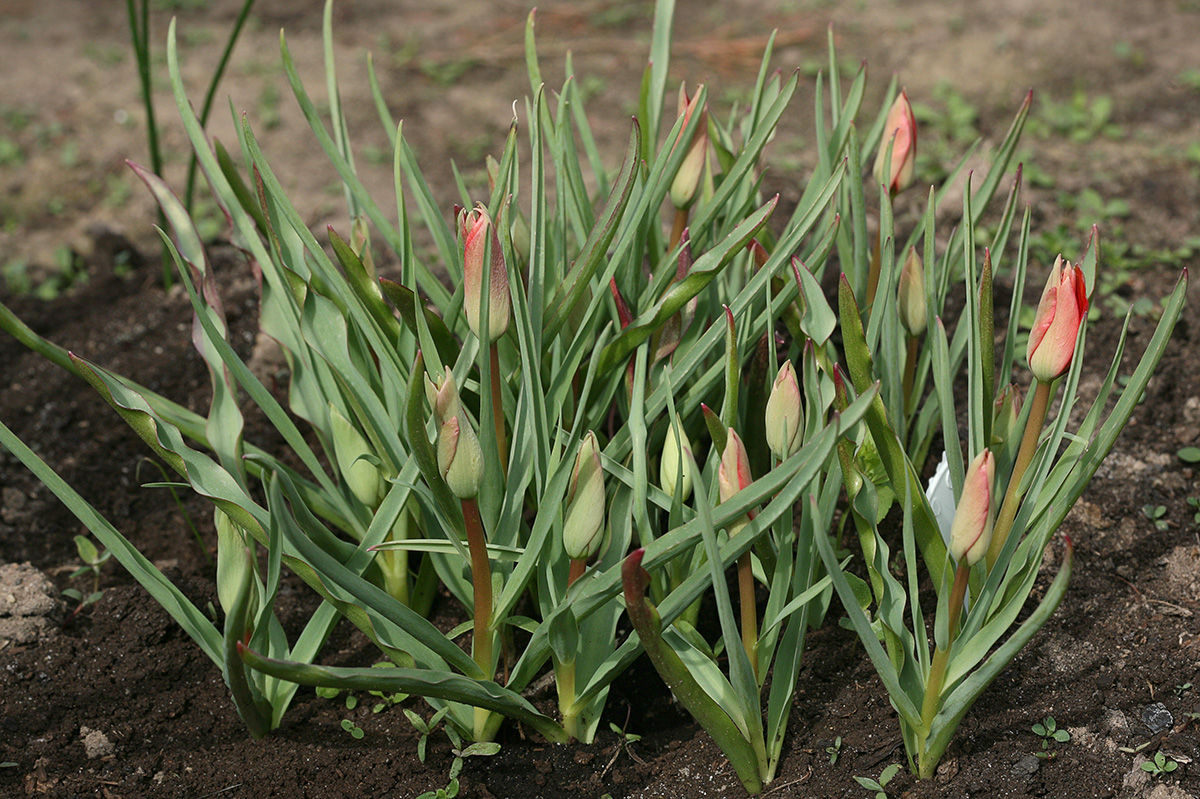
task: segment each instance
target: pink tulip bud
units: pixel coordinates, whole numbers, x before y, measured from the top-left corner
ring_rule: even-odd
[[[718,482],[720,502],[726,502],[751,483],[752,479],[747,450],[744,444],[736,432],[731,427],[727,432],[727,437],[718,472]],[[744,516],[729,524],[730,535],[736,534],[749,522],[749,516]]]
[[[765,428],[767,444],[775,458],[780,461],[785,460],[797,451],[801,444],[803,423],[802,398],[794,365],[791,360],[787,360],[781,365],[765,407]]]
[[[969,465],[951,527],[950,553],[957,562],[965,561],[968,566],[973,566],[988,549],[992,534],[994,505],[993,486],[994,459],[990,450],[984,449]]]
[[[597,552],[603,542],[605,525],[605,491],[602,466],[595,434],[589,430],[581,444],[573,469],[565,505],[566,509],[563,527],[563,545],[568,558],[576,560],[589,558]]]
[[[878,183],[885,184],[893,195],[912,184],[917,140],[916,120],[905,91],[902,90],[895,100],[887,115],[880,146],[874,166],[874,177]],[[891,147],[890,171],[885,175],[887,155],[889,143]]]
[[[498,238],[485,208],[480,205],[471,211],[460,211],[458,219],[464,250],[464,305],[469,327],[480,340],[488,343],[504,334],[508,327],[510,312],[510,300],[507,268]],[[481,329],[480,320],[484,266],[483,262],[490,230],[491,253],[489,275],[489,312],[486,326]]]
[[[1079,328],[1087,314],[1088,306],[1084,276],[1078,266],[1073,266],[1058,256],[1043,292],[1029,338],[1027,353],[1030,370],[1039,381],[1050,382],[1066,372],[1074,355],[1075,343]]]
[[[678,105],[678,113],[683,119],[685,129],[694,113],[698,110],[701,116],[694,134],[687,146],[688,150],[677,172],[670,188],[670,197],[674,206],[679,209],[689,208],[694,201],[704,173],[704,168],[707,160],[708,138],[707,109],[703,106],[698,106],[699,92],[688,98],[685,86],[681,84]]]
[[[898,310],[901,323],[910,336],[918,336],[925,332],[926,326],[926,297],[925,276],[922,261],[914,246],[910,248],[900,275],[898,289]]]

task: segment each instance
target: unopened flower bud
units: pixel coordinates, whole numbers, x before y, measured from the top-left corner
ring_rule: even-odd
[[[605,523],[605,492],[602,466],[595,434],[589,430],[580,446],[573,469],[566,500],[566,511],[563,528],[563,546],[568,557],[573,560],[587,559],[595,554],[603,543]]]
[[[965,561],[968,566],[973,566],[988,549],[992,534],[994,510],[993,481],[994,459],[990,449],[985,449],[970,463],[965,476],[962,490],[951,527],[950,544],[951,556],[958,562]]]
[[[471,211],[462,210],[459,215],[460,235],[463,241],[464,275],[464,307],[470,329],[480,340],[488,343],[504,334],[508,326],[510,314],[510,300],[507,267],[499,241],[486,210],[481,205]],[[489,237],[491,246],[491,256],[487,271],[489,277],[488,318],[482,326],[480,320],[483,278],[485,270],[484,259]]]
[[[901,323],[910,336],[920,336],[926,330],[926,290],[923,263],[915,248],[910,247],[899,278],[898,291],[898,312]]]
[[[680,492],[681,501],[686,502],[692,492],[693,478],[693,467],[691,443],[677,415],[674,424],[669,424],[660,459],[660,486],[664,492],[673,497],[678,486]]]
[[[440,472],[453,494],[460,499],[469,499],[477,496],[483,473],[483,455],[478,439],[469,422],[463,417],[454,416],[440,425],[437,440],[437,459]]]
[[[670,189],[670,197],[673,205],[678,209],[687,209],[693,204],[704,173],[707,157],[708,146],[707,113],[706,107],[699,105],[699,90],[689,99],[685,86],[681,85],[678,106],[678,115],[683,118],[684,129],[688,125],[694,113],[699,110],[700,118],[693,136],[687,146],[687,152],[672,182]]]
[[[802,398],[794,365],[790,359],[784,361],[777,374],[765,407],[765,428],[767,444],[775,458],[780,461],[785,460],[799,449],[802,440],[803,424]]]
[[[1056,260],[1040,300],[1027,348],[1027,356],[1030,370],[1039,381],[1050,382],[1066,372],[1073,358],[1078,331],[1087,314],[1088,302],[1084,277],[1080,268],[1062,260],[1061,254]]]
[[[999,446],[1009,441],[1019,420],[1022,406],[1022,397],[1019,389],[1016,384],[1010,383],[1003,387],[994,402],[992,431],[992,446]]]
[[[880,145],[873,171],[875,179],[878,183],[884,184],[893,195],[912,184],[916,151],[917,133],[915,117],[905,91],[902,91],[896,98],[887,115]],[[889,145],[891,149],[890,168],[885,174]]]
[[[727,433],[726,445],[723,451],[718,473],[718,482],[720,502],[726,502],[751,483],[752,479],[747,451],[744,444],[736,432],[731,427]],[[729,525],[730,536],[736,534],[748,523],[750,517],[744,516]]]

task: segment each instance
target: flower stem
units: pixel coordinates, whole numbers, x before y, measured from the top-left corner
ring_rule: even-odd
[[[932,769],[937,765],[927,763],[925,753],[927,740],[932,722],[940,707],[940,696],[944,683],[950,648],[957,636],[959,621],[963,602],[969,582],[970,569],[964,558],[958,565],[948,607],[949,616],[948,637],[945,648],[938,647],[935,651],[932,659],[922,707],[922,724],[924,728],[919,756],[918,777],[923,779],[931,775]]]
[[[903,376],[903,393],[906,414],[911,413],[916,404],[916,398],[913,394],[913,386],[915,378],[915,371],[918,354],[918,347],[919,341],[917,336],[909,335],[907,339],[907,356]]]
[[[757,680],[758,674],[757,650],[758,638],[758,632],[755,596],[751,559],[751,552],[747,551],[738,558],[738,574],[742,641]]]
[[[484,679],[491,680],[493,676],[492,665],[492,655],[493,645],[491,623],[493,597],[490,564],[487,553],[485,536],[477,502],[472,498],[461,501],[472,564],[472,579],[474,591],[473,659],[483,673]],[[480,708],[475,708],[475,738],[482,740],[490,711]]]
[[[497,341],[493,340],[490,345],[491,394],[495,437],[500,460],[501,472],[507,479],[508,448],[505,428]]]
[[[675,213],[668,249],[674,249],[682,239],[683,231],[687,228],[689,219],[689,211],[686,209],[677,209]]]
[[[568,579],[568,588],[576,582],[584,573],[586,569],[586,559],[582,558],[570,560],[570,565]]]
[[[989,572],[995,565],[1010,533],[1021,498],[1020,483],[1036,452],[1038,440],[1045,421],[1051,394],[1052,383],[1046,383],[1038,380],[1036,387],[1022,441],[993,532],[986,559]]]

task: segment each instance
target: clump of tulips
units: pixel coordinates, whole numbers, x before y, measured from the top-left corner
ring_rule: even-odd
[[[230,344],[216,281],[197,230],[162,178],[135,166],[172,224],[164,238],[193,304],[194,340],[210,371],[214,400],[203,416],[42,339],[0,306],[0,327],[87,381],[185,482],[214,505],[220,626],[197,607],[1,423],[0,442],[37,473],[172,615],[220,669],[238,711],[256,738],[277,727],[300,685],[399,692],[421,697],[464,737],[490,741],[507,717],[555,742],[593,740],[613,680],[643,652],[682,704],[723,748],[748,792],[760,792],[778,769],[807,632],[822,622],[836,592],[895,705],[913,771],[930,776],[964,713],[1056,608],[1070,575],[1071,549],[1034,613],[1017,624],[1053,534],[1124,426],[1160,358],[1183,302],[1185,280],[1165,302],[1157,331],[1106,417],[1125,338],[1092,406],[1070,433],[1100,244],[1095,232],[1078,265],[1055,262],[1020,365],[1015,322],[995,347],[993,281],[1002,274],[1014,287],[1009,319],[1019,320],[1028,263],[1029,211],[1009,247],[1018,213],[1019,168],[990,247],[978,246],[975,225],[1006,180],[1028,109],[1027,99],[978,185],[968,180],[961,224],[948,234],[935,228],[938,206],[964,166],[955,166],[912,231],[900,236],[891,205],[916,185],[916,124],[907,94],[890,85],[884,111],[861,121],[865,69],[844,89],[832,48],[827,92],[812,175],[789,219],[776,218],[778,198],[760,196],[760,162],[799,81],[770,71],[769,43],[749,109],[723,119],[709,109],[705,87],[684,90],[662,137],[672,4],[664,2],[620,169],[611,172],[594,146],[577,81],[569,74],[556,101],[544,89],[531,14],[526,28],[530,95],[488,167],[489,184],[454,210],[426,182],[371,73],[380,119],[394,146],[395,208],[386,212],[359,182],[339,103],[322,119],[283,44],[283,61],[296,98],[345,187],[351,235],[312,233],[284,192],[248,120],[240,123],[234,154],[206,136],[187,99],[172,28],[167,58],[177,107],[209,186],[261,278],[260,330],[281,344],[290,370],[285,399],[263,386]],[[351,621],[397,668],[330,668],[317,662],[338,619]],[[273,607],[285,569],[301,578],[322,601],[295,640],[287,637]],[[917,478],[937,433],[945,443],[948,497],[927,497]],[[242,439],[244,403],[256,405],[287,446],[273,453]],[[458,602],[464,622],[446,632],[426,618],[437,595]],[[547,671],[554,674],[558,711],[534,708],[524,694]],[[697,629],[701,598],[712,592],[720,638],[708,641]],[[865,569],[849,570],[838,552],[845,527],[855,534]],[[954,284],[966,290],[965,311],[947,327],[943,309]],[[922,605],[920,564],[937,599],[930,638]],[[413,244],[418,224],[433,242],[433,258],[420,258]],[[392,275],[377,274],[378,247],[400,264]],[[836,300],[820,288],[833,268],[841,271]],[[868,225],[867,196],[878,197],[878,225]],[[1032,399],[1022,404],[1017,386],[1033,379]],[[617,641],[622,612],[636,633]],[[329,84],[335,87],[333,51],[326,51]],[[900,557],[907,581],[890,572]],[[736,603],[725,578],[736,572]]]

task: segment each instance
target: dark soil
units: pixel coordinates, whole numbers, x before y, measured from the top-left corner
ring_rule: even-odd
[[[1174,455],[1180,447],[1200,444],[1200,311],[1192,301],[1139,411],[1061,530],[1075,541],[1073,584],[1056,615],[969,712],[935,779],[919,785],[903,772],[887,787],[892,797],[1200,797],[1200,536],[1186,499],[1200,495],[1195,472]],[[416,759],[417,735],[398,706],[372,713],[374,698],[363,696],[356,709],[302,690],[278,732],[250,741],[218,672],[161,609],[113,563],[101,575],[102,599],[77,614],[68,602],[61,626],[32,641],[0,640],[0,797],[408,797],[445,785],[453,754],[441,732],[432,737],[424,764]],[[1035,13],[1016,2],[951,23],[945,2],[867,3],[858,15],[815,7],[804,12],[709,2],[680,19],[680,64],[733,87],[750,83],[766,29],[784,26],[779,62],[791,65],[823,57],[822,31],[832,18],[844,33],[841,55],[903,70],[911,96],[950,78],[980,107],[980,129],[997,138],[1028,84],[1063,100],[1073,91],[1111,92],[1122,141],[1031,139],[1038,167],[1060,179],[1056,188],[1030,187],[1036,228],[1048,230],[1068,220],[1055,195],[1089,188],[1130,201],[1132,212],[1119,223],[1124,240],[1150,248],[1177,247],[1196,225],[1197,179],[1178,154],[1198,138],[1198,99],[1177,81],[1185,66],[1200,63],[1200,17],[1182,5],[1151,1],[1137,18],[1124,4],[1059,3]],[[93,195],[70,200],[59,241],[38,189],[7,167],[4,243],[36,264],[47,259],[21,241],[63,243],[82,257],[88,281],[50,302],[0,292],[35,331],[200,412],[207,406],[207,373],[189,341],[190,313],[185,294],[160,289],[149,214],[141,199],[118,215]],[[184,500],[205,541],[198,546],[169,494],[137,487],[159,478],[141,441],[81,382],[0,336],[0,417],[202,606],[215,599],[205,550],[216,546],[204,504]],[[468,759],[460,778],[466,797],[690,797],[743,795],[721,751],[672,701],[650,666],[641,660],[615,685],[596,744],[554,747],[511,724],[502,729],[498,756]],[[894,712],[853,634],[834,625],[836,605],[825,628],[810,635],[779,776],[767,791],[780,796],[861,797],[868,793],[853,780],[905,759]],[[437,128],[459,130],[459,104],[485,93],[523,96],[519,31],[525,8],[501,3],[487,9],[493,36],[480,38],[431,11],[407,9],[427,37],[450,35],[478,64],[459,84],[443,93],[409,66],[398,71],[417,85],[408,102],[424,163],[438,164],[464,141],[440,142]],[[571,41],[585,42],[577,61],[609,66],[612,83],[595,102],[610,104],[611,129],[598,129],[602,148],[623,135],[625,94],[638,84],[648,19],[640,6],[613,2],[539,11],[539,34],[556,55]],[[69,576],[78,562],[72,538],[87,531],[12,456],[0,449],[0,562],[31,563],[61,588],[90,586]],[[0,22],[0,51],[14,52],[35,85],[38,65],[20,32],[57,32],[56,41],[122,42],[119,13],[62,1],[15,5],[13,18]],[[255,345],[255,299],[249,270],[227,251],[217,262],[236,344],[246,356]],[[71,131],[90,130],[111,108],[89,94],[91,77],[72,105],[14,91],[11,103],[41,103]],[[1160,299],[1197,259],[1187,254],[1179,262],[1132,271],[1120,295]],[[343,3],[338,26],[343,41],[372,47],[377,15],[396,33],[384,3]],[[1102,377],[1121,325],[1108,310],[1090,329],[1084,392]],[[269,41],[283,21],[310,44],[318,17],[264,1],[258,42]],[[374,649],[350,628],[338,628],[323,659],[334,665],[368,665]],[[80,167],[100,175],[116,171],[104,157],[142,152],[116,131]],[[323,208],[321,186],[303,183],[313,147],[293,154],[300,208]],[[1045,760],[1031,726],[1049,714],[1072,735]],[[1174,774],[1154,780],[1139,765],[1160,749],[1181,764]],[[313,600],[298,583],[282,599],[283,612],[301,620]],[[1134,317],[1127,349],[1137,355],[1150,337],[1154,319]],[[192,23],[220,31],[235,3],[221,2]],[[996,46],[996,62],[984,67],[966,39],[973,35]],[[37,181],[77,181],[39,159]],[[1171,715],[1163,730],[1146,726],[1157,702]],[[286,114],[277,142],[303,141]],[[1166,507],[1161,531],[1142,511],[1146,504]],[[67,53],[69,78],[94,56]],[[133,95],[132,69],[125,62],[120,99]],[[361,92],[345,99],[366,120],[370,112]],[[1111,55],[1121,41],[1142,54],[1139,60]],[[642,738],[628,743],[608,729],[608,721]],[[1058,568],[1061,543],[1047,553],[1047,574]],[[356,740],[340,726],[346,718],[366,732]],[[482,132],[503,131],[504,114]],[[782,160],[797,150],[775,143]],[[258,74],[231,77],[239,88]],[[431,103],[451,95],[450,110]],[[627,15],[600,23],[601,12]],[[114,264],[133,265],[120,278]]]

